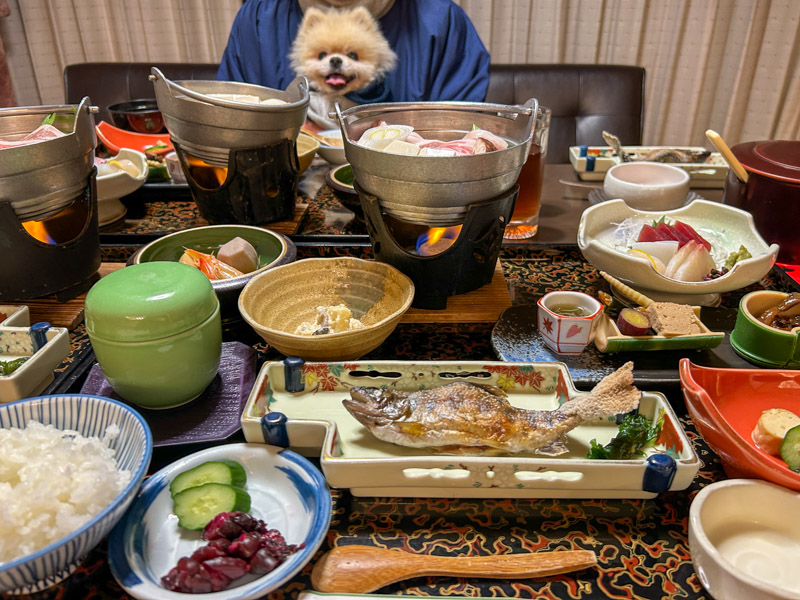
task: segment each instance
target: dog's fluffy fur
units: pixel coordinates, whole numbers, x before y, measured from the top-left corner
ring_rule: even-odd
[[[322,127],[337,127],[326,115],[336,101],[346,108],[353,105],[344,95],[365,88],[375,79],[384,77],[395,66],[397,57],[382,34],[379,25],[366,8],[360,6],[349,10],[329,10],[324,12],[315,8],[309,8],[305,13],[290,53],[291,64],[296,73],[308,78],[313,93],[308,117]]]

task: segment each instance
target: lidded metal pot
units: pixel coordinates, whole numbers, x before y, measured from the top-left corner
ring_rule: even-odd
[[[85,291],[99,267],[101,260],[98,229],[94,153],[96,143],[93,112],[97,111],[86,96],[79,105],[32,106],[0,109],[0,138],[9,141],[21,140],[38,129],[44,134],[49,126],[63,134],[56,137],[44,135],[24,144],[0,148],[0,252],[4,257],[0,264],[0,300],[24,300],[52,294],[68,297]]]
[[[299,171],[296,147],[296,141],[307,114],[309,100],[308,85],[305,77],[298,77],[283,91],[246,83],[209,80],[193,80],[171,81],[157,68],[153,66],[150,77],[154,85],[156,99],[172,141],[178,154],[200,214],[211,223],[238,223],[256,225],[293,218]],[[278,99],[282,104],[262,103],[267,99]],[[258,101],[243,100],[244,96],[257,97]]]

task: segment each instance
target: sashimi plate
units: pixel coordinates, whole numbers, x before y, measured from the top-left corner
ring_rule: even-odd
[[[760,280],[774,265],[779,248],[776,244],[767,244],[756,229],[751,214],[731,206],[705,200],[697,200],[679,209],[658,212],[637,210],[629,207],[621,198],[593,205],[584,211],[579,222],[577,241],[580,250],[588,262],[657,301],[671,301],[701,306],[715,306],[720,302],[719,294],[743,288]],[[752,257],[738,261],[725,275],[708,281],[687,282],[669,278],[656,271],[651,262],[645,256],[635,256],[626,252],[642,225],[658,221],[661,217],[673,222],[678,220],[690,225],[712,245],[711,255],[718,267],[722,265],[729,254],[745,245]]]
[[[211,598],[219,600],[248,600],[259,598],[289,582],[311,559],[324,540],[330,524],[331,496],[322,474],[306,459],[289,450],[261,444],[228,444],[193,453],[165,467],[146,480],[128,512],[112,531],[109,538],[109,563],[113,576],[127,593],[140,600],[179,600],[189,598]],[[242,464],[247,474],[246,489],[252,500],[251,514],[282,534],[288,544],[306,543],[304,547],[291,555],[273,571],[261,576],[247,575],[232,582],[230,587],[220,592],[190,595],[166,590],[159,581],[179,560],[204,544],[200,531],[190,531],[178,527],[177,516],[173,513],[169,485],[173,478],[181,472],[211,460],[233,460]]]
[[[349,489],[356,496],[496,498],[530,497],[601,498],[653,498],[657,493],[643,488],[643,479],[650,463],[650,455],[630,460],[596,460],[586,458],[592,438],[605,445],[619,432],[614,419],[581,424],[567,435],[567,453],[554,457],[532,454],[494,457],[436,454],[430,450],[405,447],[378,440],[345,409],[341,401],[350,397],[349,390],[356,386],[373,386],[391,390],[414,391],[429,389],[457,381],[494,385],[504,390],[513,406],[529,409],[551,410],[578,394],[564,363],[439,362],[383,361],[340,363],[268,362],[261,369],[241,418],[246,440],[285,445],[303,455],[317,457],[330,486]],[[674,477],[666,490],[686,489],[699,468],[699,461],[666,397],[656,392],[644,392],[638,410],[650,419],[664,416],[664,426],[657,443],[648,454],[668,454],[675,462]]]

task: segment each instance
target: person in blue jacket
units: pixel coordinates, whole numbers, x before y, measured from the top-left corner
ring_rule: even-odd
[[[319,0],[246,0],[235,18],[216,79],[252,83],[283,90],[295,77],[288,55],[305,9],[310,6],[343,8],[357,4],[364,4],[379,21],[382,32],[397,55],[397,65],[387,79],[392,101],[484,101],[488,86],[490,57],[468,17],[461,8],[450,0]],[[365,97],[363,93],[354,101],[361,103],[380,100]]]

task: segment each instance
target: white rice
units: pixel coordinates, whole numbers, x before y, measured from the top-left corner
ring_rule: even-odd
[[[16,428],[0,429],[0,564],[25,556],[73,532],[100,512],[123,490],[130,480],[131,472],[117,470],[113,449],[107,446],[119,433],[118,425],[110,425],[102,438],[85,437],[74,431],[62,430],[30,420],[25,429]]]

